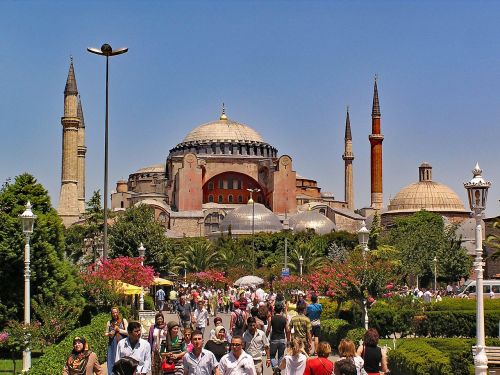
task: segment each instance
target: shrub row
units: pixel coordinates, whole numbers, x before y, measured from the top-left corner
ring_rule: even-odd
[[[476,314],[475,310],[427,311],[424,312],[409,308],[396,309],[389,306],[383,306],[381,307],[373,308],[369,310],[370,326],[376,328],[382,337],[387,337],[395,333],[400,333],[402,338],[411,334],[423,337],[475,337],[476,331]],[[491,310],[485,311],[485,329],[486,335],[492,337],[497,335],[498,331],[498,323],[500,320],[500,309],[495,311]]]
[[[86,326],[78,328],[68,334],[68,336],[58,344],[47,348],[44,354],[33,366],[29,373],[31,375],[60,375],[67,359],[72,350],[74,337],[82,337],[86,339],[90,349],[98,356],[100,363],[104,362],[106,358],[107,344],[107,338],[104,334],[106,323],[109,318],[109,314],[99,314],[93,318],[90,324]]]
[[[363,337],[365,332],[365,328],[355,328],[345,320],[341,319],[327,319],[321,321],[321,339],[329,342],[333,350],[337,350],[339,344],[342,339],[347,338],[353,341],[357,347],[359,342]]]
[[[468,375],[474,373],[473,368],[472,346],[476,340],[472,339],[428,339],[419,338],[415,339],[404,339],[398,340],[398,344],[396,350],[389,350],[388,355],[389,367],[393,375]],[[497,346],[500,342],[498,339],[487,339],[487,345]]]
[[[448,297],[439,302],[433,302],[428,304],[424,304],[426,310],[439,311],[444,311],[457,310],[462,311],[467,310],[476,311],[476,300],[469,299],[453,298]],[[485,311],[489,310],[500,311],[500,299],[484,299],[484,307]]]

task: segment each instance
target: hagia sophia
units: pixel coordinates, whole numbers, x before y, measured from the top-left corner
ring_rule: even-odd
[[[474,251],[474,222],[470,217],[470,212],[452,189],[433,180],[431,164],[423,163],[418,169],[418,181],[403,188],[383,207],[383,179],[381,115],[377,83],[375,78],[371,119],[372,131],[368,137],[370,146],[371,206],[356,209],[354,197],[353,163],[354,159],[349,109],[346,114],[343,158],[344,166],[344,199],[337,199],[333,194],[323,192],[316,180],[298,175],[294,169],[293,155],[282,154],[267,140],[251,127],[229,117],[223,105],[218,119],[196,126],[176,145],[172,145],[165,160],[130,173],[127,180],[116,181],[116,190],[111,193],[111,208],[117,212],[138,204],[146,204],[153,208],[157,219],[164,225],[168,237],[200,236],[215,237],[228,232],[235,236],[261,232],[277,232],[289,227],[293,231],[313,230],[321,234],[337,231],[357,232],[365,219],[369,226],[375,212],[380,213],[383,227],[390,227],[396,217],[411,214],[423,209],[442,215],[447,222],[457,224],[464,245],[472,255]],[[85,194],[85,125],[82,107],[77,88],[73,62],[71,61],[64,92],[63,141],[61,187],[58,212],[66,226],[77,222],[84,210]]]

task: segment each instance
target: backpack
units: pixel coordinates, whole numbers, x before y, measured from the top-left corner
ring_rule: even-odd
[[[235,311],[236,317],[235,324],[235,328],[239,328],[240,329],[244,327],[244,323],[243,312],[240,313],[236,313]]]

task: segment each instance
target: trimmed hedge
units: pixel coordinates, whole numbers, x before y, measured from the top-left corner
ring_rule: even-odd
[[[474,373],[473,368],[472,346],[475,344],[475,339],[430,339],[418,338],[416,339],[401,339],[397,341],[397,349],[388,351],[388,357],[389,367],[393,375],[468,375]],[[496,339],[488,339],[486,344],[490,346],[499,346],[500,340]]]
[[[447,297],[440,302],[433,302],[428,304],[424,304],[426,311],[443,311],[458,310],[460,311],[469,310],[476,311],[476,300],[470,299],[455,298],[451,298]],[[500,311],[500,299],[484,299],[484,307],[485,311],[491,310],[496,311]]]
[[[67,359],[73,348],[73,339],[78,336],[86,339],[90,349],[98,356],[100,364],[105,361],[107,352],[107,343],[108,339],[104,334],[106,324],[109,319],[109,314],[99,314],[93,318],[90,325],[78,328],[73,331],[63,340],[59,344],[51,346],[46,350],[44,355],[35,363],[29,373],[31,375],[60,375]]]
[[[346,321],[342,319],[329,319],[321,321],[321,339],[329,342],[332,348],[332,349],[336,351],[341,340],[346,337],[348,333],[353,327]]]

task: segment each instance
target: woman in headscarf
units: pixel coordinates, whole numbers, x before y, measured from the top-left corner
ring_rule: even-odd
[[[225,329],[222,325],[216,327],[214,334],[206,343],[204,348],[208,350],[213,353],[219,362],[223,356],[228,353],[229,344],[226,338],[226,333]]]
[[[111,310],[111,319],[107,323],[105,335],[108,339],[107,363],[108,375],[112,375],[112,370],[115,360],[116,350],[118,342],[126,336],[127,336],[127,328],[128,324],[126,319],[122,318],[117,307],[113,307]]]
[[[183,340],[179,336],[179,323],[171,320],[167,325],[166,339],[162,343],[160,351],[162,358],[162,368],[163,374],[168,374],[183,375],[184,372],[182,359],[185,354],[185,346]]]
[[[155,324],[150,327],[148,338],[148,342],[150,343],[152,354],[152,375],[161,375],[161,361],[160,348],[161,344],[166,338],[166,333],[164,329],[165,325],[163,314],[160,312],[155,315]]]
[[[96,354],[89,350],[88,349],[85,338],[75,337],[73,341],[73,349],[65,364],[63,371],[63,375],[104,375],[104,371],[98,361]]]

